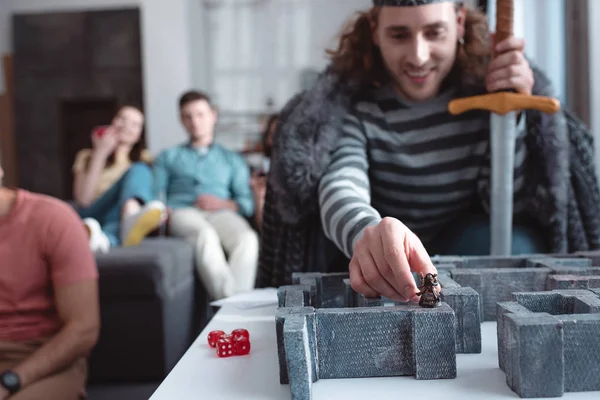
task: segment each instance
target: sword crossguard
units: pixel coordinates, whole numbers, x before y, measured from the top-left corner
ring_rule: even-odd
[[[560,102],[556,99],[550,97],[526,95],[512,92],[497,92],[476,96],[451,100],[448,105],[448,109],[451,114],[456,115],[473,110],[486,110],[497,114],[504,115],[512,111],[517,111],[530,109],[540,111],[549,114],[553,114],[559,111],[560,107]]]

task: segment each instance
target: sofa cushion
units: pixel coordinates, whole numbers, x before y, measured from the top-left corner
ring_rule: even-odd
[[[122,297],[143,296],[158,294],[162,297],[184,282],[194,279],[193,256],[193,250],[191,245],[179,239],[164,237],[148,238],[138,246],[132,247],[119,247],[111,249],[109,253],[96,255],[96,259],[100,276],[100,297]]]

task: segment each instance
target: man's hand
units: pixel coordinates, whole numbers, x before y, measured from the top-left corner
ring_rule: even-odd
[[[0,386],[0,400],[4,400],[8,398],[10,393],[3,387]]]
[[[375,297],[380,295],[396,301],[412,301],[417,302],[419,298],[416,294],[418,290],[411,272],[438,273],[421,242],[416,235],[397,219],[386,217],[378,225],[366,228],[363,236],[356,244],[349,268],[351,285],[354,290],[368,297]]]
[[[238,207],[236,203],[230,200],[222,199],[212,195],[199,195],[196,201],[196,206],[202,210],[212,212],[221,210],[226,209],[237,211]]]
[[[489,63],[486,81],[486,88],[489,92],[493,92],[503,90],[515,90],[519,93],[531,95],[534,82],[533,72],[525,57],[524,53],[525,43],[524,39],[513,37],[507,39],[494,45],[495,58]],[[495,39],[492,35],[492,42],[495,43]]]

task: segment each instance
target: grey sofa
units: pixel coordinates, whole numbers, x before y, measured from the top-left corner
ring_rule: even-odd
[[[175,238],[156,237],[147,239],[138,247],[113,249],[107,254],[97,256],[102,324],[99,342],[91,354],[89,366],[89,400],[147,399],[185,352],[207,320],[207,297],[202,287],[198,284],[194,273],[192,247],[183,241]]]

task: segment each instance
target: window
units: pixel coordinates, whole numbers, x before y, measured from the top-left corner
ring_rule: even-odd
[[[202,73],[207,83],[205,89],[211,93],[220,110],[220,115],[217,139],[222,143],[238,150],[250,147],[258,138],[263,116],[281,109],[293,95],[311,83],[316,72],[321,70],[326,65],[325,48],[332,45],[342,25],[355,11],[370,8],[373,0],[197,0],[202,2],[203,30],[204,37],[197,39],[202,42],[204,56],[196,58],[194,69],[205,68]]]
[[[210,65],[211,73],[210,91],[223,111],[241,113],[260,113],[281,108],[299,88],[302,71],[310,66],[310,0],[211,0],[205,2],[207,14],[209,51],[207,61]]]

